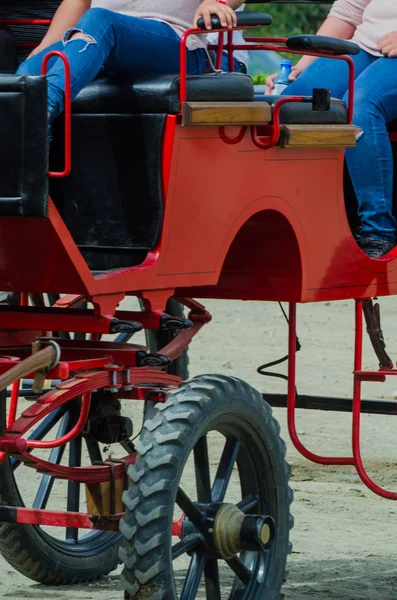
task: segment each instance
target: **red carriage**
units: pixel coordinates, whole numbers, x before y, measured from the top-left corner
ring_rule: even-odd
[[[346,210],[343,174],[344,149],[356,144],[351,108],[317,89],[310,98],[269,99],[257,97],[250,77],[235,72],[186,77],[185,57],[187,33],[181,41],[181,73],[129,83],[96,79],[71,103],[67,88],[65,118],[56,123],[49,176],[45,77],[0,75],[0,127],[5,141],[0,151],[0,288],[13,294],[0,307],[1,464],[0,469],[0,549],[7,560],[22,573],[45,584],[82,582],[97,578],[124,562],[123,580],[127,598],[194,600],[202,587],[208,600],[226,597],[220,586],[219,561],[227,565],[230,600],[278,599],[289,546],[291,493],[284,445],[269,405],[286,406],[292,443],[308,458],[320,463],[355,465],[365,484],[384,497],[396,499],[397,495],[377,486],[365,472],[360,455],[360,412],[395,413],[395,403],[361,401],[361,381],[381,381],[396,372],[384,348],[378,313],[370,298],[397,293],[397,249],[379,260],[369,259],[355,243]],[[287,396],[261,394],[236,378],[209,375],[187,380],[187,349],[193,338],[212,317],[194,297],[289,302],[289,375]],[[295,396],[296,303],[348,299],[356,300],[356,335],[353,401]],[[304,448],[295,428],[295,407],[353,411],[352,456],[323,458]],[[358,50],[352,43],[300,35],[289,39],[251,38],[251,48],[330,56],[348,62],[351,91],[354,73],[348,54]],[[2,21],[12,29],[22,52],[34,44],[58,3],[43,3],[39,10],[18,2],[3,10]],[[381,367],[370,372],[361,370],[363,306]],[[144,405],[144,425],[137,439],[124,408],[135,401]],[[243,13],[238,26],[247,28],[272,23],[267,14]],[[33,472],[39,478],[34,499],[24,498],[22,488]],[[195,487],[188,490],[180,483],[191,459],[194,465]],[[238,477],[238,498],[227,502],[230,477]],[[210,456],[209,441],[219,433],[217,460]],[[146,332],[146,344],[135,344],[130,338],[139,331]],[[173,566],[182,557],[188,558],[182,577]],[[127,298],[138,298],[137,308],[118,306]],[[60,481],[64,489],[51,504],[51,496]],[[79,508],[85,493],[86,510]]]

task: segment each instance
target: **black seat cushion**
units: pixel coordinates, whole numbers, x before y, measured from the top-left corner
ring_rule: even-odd
[[[12,216],[45,216],[47,212],[48,182],[47,183],[48,157],[46,83],[45,78],[34,76],[23,76],[0,74],[0,130],[2,142],[0,149],[0,214]]]
[[[313,111],[311,103],[288,103],[281,108],[280,115],[280,122],[284,124],[346,124],[348,120],[347,115],[347,108],[345,103],[341,100],[332,98],[331,103],[330,110],[326,111]],[[262,93],[255,93],[255,101],[263,101],[274,105],[282,96],[266,96]]]
[[[148,250],[154,248],[159,238],[162,226],[163,208],[161,166],[165,115],[118,115],[97,114],[93,115],[72,115],[72,170],[70,175],[63,179],[52,179],[50,183],[50,194],[75,241],[91,268],[96,270],[116,268],[140,263]],[[63,123],[61,119],[54,123],[54,138],[51,148],[51,169],[58,170],[63,165]]]
[[[75,114],[98,114],[102,113],[117,114],[176,114],[180,112],[179,92],[180,86],[180,75],[163,75],[155,77],[142,77],[131,83],[105,78],[96,80],[84,88],[74,101],[72,109]],[[254,93],[253,83],[249,76],[239,73],[212,73],[201,75],[193,75],[188,77],[187,90],[187,99],[191,101],[252,101]]]
[[[141,263],[147,251],[154,248],[159,239],[162,225],[163,209],[161,167],[163,139],[166,115],[180,112],[179,91],[179,76],[143,78],[131,83],[99,78],[86,87],[73,102],[72,133],[73,168],[69,178],[51,181],[51,195],[76,242],[91,268],[96,270],[116,268]],[[253,81],[245,74],[211,74],[188,77],[188,96],[189,100],[226,101],[253,101]],[[61,118],[54,125],[54,138],[51,150],[51,163],[54,170],[61,168],[63,161],[63,122]]]

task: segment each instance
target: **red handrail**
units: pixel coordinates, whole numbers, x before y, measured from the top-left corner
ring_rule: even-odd
[[[65,54],[59,51],[54,50],[49,52],[44,56],[42,64],[42,75],[46,76],[48,60],[55,55],[63,61],[65,70],[65,163],[64,170],[60,172],[49,172],[49,177],[60,178],[65,177],[69,175],[71,171],[71,73],[69,61]]]

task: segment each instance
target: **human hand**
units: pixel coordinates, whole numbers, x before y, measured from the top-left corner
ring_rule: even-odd
[[[377,45],[380,52],[385,56],[391,58],[397,58],[397,32],[391,32],[381,37],[378,41]]]
[[[266,81],[267,89],[265,93],[265,95],[271,95],[272,92],[275,86],[274,81],[275,78],[277,77],[278,73],[275,73],[267,77]],[[300,75],[303,70],[304,69],[298,66],[300,65],[295,65],[292,69],[290,74],[289,77],[289,81],[295,81],[299,75]]]
[[[193,22],[193,26],[197,28],[197,23],[200,18],[203,18],[205,23],[206,29],[212,30],[211,15],[216,15],[219,19],[222,27],[231,29],[237,25],[237,17],[235,11],[226,4],[213,0],[204,0],[196,12]]]

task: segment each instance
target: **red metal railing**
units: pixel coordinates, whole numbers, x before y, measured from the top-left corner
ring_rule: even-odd
[[[306,448],[300,439],[296,427],[296,304],[291,303],[289,307],[289,351],[288,374],[288,403],[287,410],[289,435],[295,447],[304,457],[313,462],[325,465],[351,465],[355,467],[359,476],[363,482],[372,492],[386,499],[397,500],[397,493],[381,487],[373,481],[366,471],[361,454],[360,432],[361,410],[361,384],[363,380],[385,380],[386,376],[397,376],[397,369],[381,369],[375,372],[368,372],[362,371],[363,317],[363,299],[356,300],[355,311],[355,347],[353,381],[352,445],[352,457],[328,457],[315,454]]]
[[[60,178],[65,177],[69,175],[71,170],[71,70],[69,61],[65,54],[59,51],[54,50],[49,52],[44,56],[42,64],[42,75],[45,76],[47,72],[48,61],[55,56],[61,59],[64,63],[65,75],[65,108],[64,112],[65,126],[65,143],[64,141],[65,162],[63,171],[57,172],[49,172],[49,177]]]
[[[217,50],[216,68],[221,69],[222,54],[225,49],[228,54],[228,62],[229,70],[234,70],[233,51],[238,50],[264,50],[301,55],[306,55],[323,58],[330,58],[347,62],[349,71],[348,80],[348,93],[347,116],[348,125],[353,123],[354,98],[354,89],[355,73],[354,62],[350,56],[344,55],[337,55],[331,52],[321,51],[299,51],[290,49],[286,46],[287,38],[246,38],[246,44],[232,44],[232,32],[224,29],[217,29],[212,31],[219,33],[219,40],[217,45],[210,45],[209,49]],[[271,134],[267,136],[260,136],[256,126],[251,127],[251,136],[255,145],[262,149],[268,149],[273,147],[278,143],[280,135],[280,110],[285,103],[292,102],[308,102],[310,98],[294,97],[287,97],[275,102],[273,113],[273,122],[270,126]],[[187,41],[190,35],[206,35],[207,31],[199,29],[192,29],[185,32],[181,37],[180,52],[180,98],[181,108],[187,97]],[[225,138],[226,143],[237,143],[237,141],[231,140],[221,134],[222,139]],[[224,35],[227,31],[229,41],[224,46]],[[234,30],[252,29],[256,27],[238,27]]]

